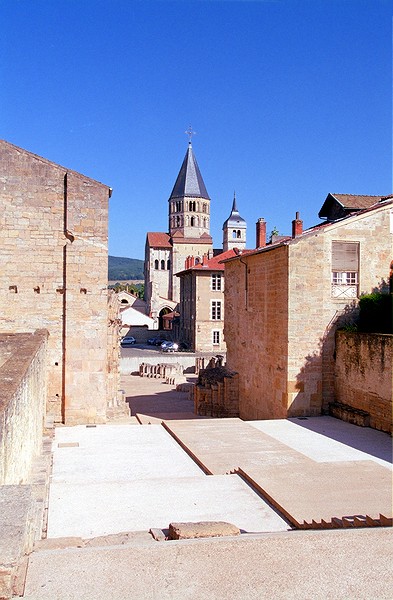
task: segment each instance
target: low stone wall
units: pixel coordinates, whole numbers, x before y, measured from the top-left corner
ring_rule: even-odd
[[[238,374],[220,365],[216,367],[210,367],[200,371],[197,384],[193,387],[194,407],[195,414],[202,416],[209,416],[222,418],[239,417],[239,378]]]
[[[369,422],[370,427],[387,432],[392,433],[392,411],[393,335],[384,334],[356,333],[341,331],[336,331],[335,394],[335,402],[347,407],[348,420],[351,418],[351,408],[370,414],[365,423]]]
[[[167,363],[177,363],[181,365],[184,372],[191,373],[195,372],[195,354],[162,353],[158,351],[159,352],[153,352],[129,356],[122,356],[120,360],[120,371],[122,375],[128,375],[134,373],[139,373],[140,365],[146,363],[158,365],[164,361]]]
[[[0,381],[1,385],[0,408],[0,485],[16,485],[30,482],[31,470],[34,458],[41,452],[46,405],[47,383],[47,344],[48,332],[44,330],[38,330],[34,333],[0,334]]]

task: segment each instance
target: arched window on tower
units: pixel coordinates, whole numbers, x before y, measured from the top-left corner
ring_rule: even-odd
[[[191,220],[190,225],[193,226],[195,225],[195,217],[191,217]]]
[[[203,223],[203,227],[206,228],[206,224],[207,222],[206,218],[204,218]]]
[[[176,218],[176,227],[180,227],[180,218],[178,215]]]
[[[165,270],[165,260],[161,260],[161,270]]]
[[[241,237],[241,231],[239,230],[237,230],[237,236],[236,234],[237,239],[240,239]]]
[[[236,231],[237,230],[233,230],[232,233],[232,238],[235,239],[236,239],[237,236]]]
[[[154,263],[154,266],[157,271],[159,267],[159,262],[157,258]]]
[[[167,263],[167,269],[169,272],[170,268],[170,261],[168,258]]]
[[[195,212],[196,210],[196,202],[194,201],[190,201],[189,204],[189,211],[191,212]]]
[[[206,203],[203,203],[202,210],[202,212],[206,213],[207,211],[207,207]]]

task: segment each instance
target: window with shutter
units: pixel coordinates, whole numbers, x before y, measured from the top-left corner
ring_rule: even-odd
[[[332,244],[332,297],[340,299],[353,298],[358,297],[359,250],[359,242],[343,242],[333,241]]]

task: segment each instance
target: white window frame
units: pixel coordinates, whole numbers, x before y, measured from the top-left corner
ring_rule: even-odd
[[[332,298],[339,299],[357,298],[359,287],[359,269],[360,247],[360,242],[332,241],[332,260],[331,283],[331,294]],[[348,246],[349,253],[346,251],[345,246]],[[334,253],[336,244],[337,254]]]
[[[216,321],[221,321],[222,319],[222,301],[220,300],[211,300],[211,320]]]
[[[222,278],[221,273],[212,273],[211,278],[211,290],[214,291],[221,291],[222,289]]]
[[[220,340],[221,334],[220,330],[213,330],[212,333],[212,344],[215,345],[220,345]]]

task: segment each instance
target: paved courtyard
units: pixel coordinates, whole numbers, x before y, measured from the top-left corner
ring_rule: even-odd
[[[238,419],[195,419],[187,392],[179,392],[157,380],[128,376],[122,381],[132,414],[116,424],[57,428],[53,444],[53,467],[48,506],[48,539],[40,542],[30,556],[24,597],[31,600],[102,599],[167,599],[322,598],[391,598],[393,580],[390,556],[393,539],[391,527],[360,527],[364,525],[381,525],[380,512],[386,520],[392,517],[392,440],[387,434],[346,424],[330,417],[244,423]],[[200,540],[157,541],[148,533],[151,528],[165,533],[171,521],[229,521],[241,529],[241,536]],[[319,531],[293,530],[305,526],[319,527],[327,524],[345,528]],[[352,528],[354,515],[365,519]]]

